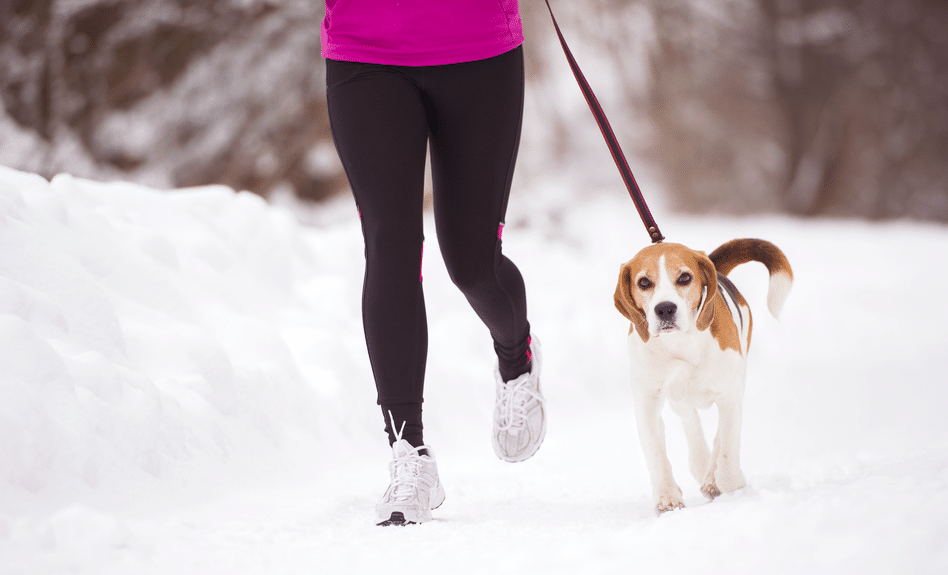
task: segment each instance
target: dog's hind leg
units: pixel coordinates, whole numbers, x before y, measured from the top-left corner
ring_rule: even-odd
[[[688,445],[689,455],[689,465],[691,474],[700,485],[706,477],[711,455],[704,434],[699,414],[696,408],[681,403],[669,402],[672,409],[681,419]]]
[[[720,427],[718,432],[715,436],[713,443],[713,450],[709,459],[709,463],[706,471],[703,477],[699,482],[701,485],[700,491],[711,500],[722,494],[715,482],[715,474],[717,467],[717,463],[720,452]]]
[[[742,422],[742,407],[740,397],[730,401],[718,401],[719,425],[714,442],[711,465],[701,491],[712,498],[721,493],[728,493],[744,487],[746,482],[740,467],[740,438]]]

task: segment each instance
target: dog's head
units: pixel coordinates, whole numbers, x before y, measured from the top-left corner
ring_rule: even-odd
[[[616,308],[630,321],[643,341],[669,333],[687,332],[694,328],[700,331],[710,327],[714,312],[714,298],[717,293],[717,273],[713,263],[703,252],[692,250],[683,245],[670,243],[659,243],[644,248],[630,261],[622,265],[614,298]]]

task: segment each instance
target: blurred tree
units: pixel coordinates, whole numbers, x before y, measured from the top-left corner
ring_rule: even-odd
[[[0,4],[0,94],[5,112],[19,131],[17,139],[0,137],[0,161],[49,176],[61,170],[80,175],[121,177],[161,186],[183,186],[220,183],[265,194],[281,184],[291,187],[303,196],[319,199],[344,185],[328,133],[323,92],[323,70],[318,49],[323,3],[299,0],[7,0]]]
[[[662,168],[681,208],[694,211],[786,211],[803,215],[907,217],[948,221],[948,2],[921,0],[649,0],[655,19],[657,42],[652,56],[653,78],[649,110],[658,132],[651,156]]]

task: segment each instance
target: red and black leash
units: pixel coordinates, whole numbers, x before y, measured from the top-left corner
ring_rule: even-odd
[[[661,242],[664,238],[647,205],[606,116],[571,52],[554,16],[549,0],[545,0],[560,42],[575,78],[594,116],[635,205],[653,243]]]

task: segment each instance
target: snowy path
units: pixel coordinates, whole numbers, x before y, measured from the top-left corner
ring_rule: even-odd
[[[623,339],[628,327],[611,303],[617,269],[644,241],[630,203],[620,194],[577,199],[550,188],[513,198],[504,247],[526,275],[534,329],[544,344],[544,385],[550,412],[549,434],[538,456],[520,465],[500,463],[490,450],[491,352],[485,330],[447,279],[430,236],[424,270],[431,331],[425,435],[437,454],[448,499],[429,524],[398,529],[372,526],[372,510],[387,482],[388,459],[357,318],[362,255],[357,223],[344,205],[321,217],[337,222],[306,229],[253,198],[217,189],[170,194],[63,179],[51,185],[0,169],[0,344],[6,351],[0,371],[0,574],[69,573],[366,573],[392,568],[411,573],[655,573],[942,573],[948,571],[948,366],[944,332],[948,311],[936,295],[948,281],[948,228],[907,223],[806,222],[781,218],[660,218],[668,238],[708,251],[736,236],[765,237],[786,250],[798,279],[779,323],[764,312],[765,271],[750,265],[732,274],[756,312],[745,412],[742,458],[749,488],[708,504],[686,471],[684,441],[676,417],[666,412],[669,452],[688,508],[658,517],[652,513],[647,479],[633,424]],[[543,211],[528,209],[540,197]],[[905,311],[921,301],[917,316]]]
[[[485,449],[474,455],[441,458],[442,480],[449,486],[448,499],[431,523],[402,529],[374,527],[369,520],[378,491],[384,487],[384,470],[367,463],[370,454],[314,477],[286,479],[275,476],[252,483],[236,476],[230,485],[199,500],[173,500],[162,510],[150,505],[139,513],[115,508],[126,532],[118,546],[103,540],[90,516],[75,518],[75,526],[92,530],[91,539],[33,553],[23,573],[54,572],[115,573],[367,573],[381,568],[394,558],[411,555],[412,571],[425,573],[614,572],[642,571],[734,573],[940,573],[945,565],[945,452],[871,462],[852,459],[841,464],[772,473],[749,473],[750,489],[706,504],[688,478],[679,478],[688,494],[684,512],[654,518],[646,491],[647,481],[632,449],[603,443],[591,430],[603,429],[614,436],[628,436],[627,413],[612,411],[600,416],[571,419],[574,437],[552,433],[543,458],[522,466],[504,465]]]

